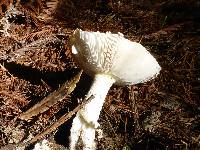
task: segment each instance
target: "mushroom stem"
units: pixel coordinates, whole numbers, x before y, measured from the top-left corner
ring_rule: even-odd
[[[87,98],[91,96],[92,95],[94,96],[94,100],[93,98],[90,103],[86,104],[85,107],[80,110],[77,114],[73,121],[72,128],[71,127],[70,146],[70,150],[74,150],[76,149],[76,145],[78,142],[79,136],[83,143],[83,150],[94,150],[96,149],[95,138],[95,130],[98,126],[98,122],[97,121],[99,118],[100,113],[105,100],[105,98],[110,88],[115,81],[115,79],[109,75],[103,74],[96,74],[92,85],[86,97]]]

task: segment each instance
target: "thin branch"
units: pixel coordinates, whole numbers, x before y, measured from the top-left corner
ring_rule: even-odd
[[[54,131],[57,128],[68,120],[77,112],[81,109],[95,97],[93,95],[91,96],[87,99],[85,100],[72,111],[68,113],[63,116],[56,122],[45,130],[45,131],[40,134],[36,135],[33,139],[28,142],[27,144],[30,144],[36,142],[38,140],[42,139],[45,135],[50,133]]]
[[[27,111],[20,115],[19,119],[27,120],[31,119],[31,117],[35,116],[41,113],[42,113],[47,110],[59,101],[61,101],[75,89],[76,85],[80,79],[82,72],[81,70],[72,80],[68,81],[67,81],[56,91],[55,91],[51,94],[43,99],[42,101],[35,105]]]

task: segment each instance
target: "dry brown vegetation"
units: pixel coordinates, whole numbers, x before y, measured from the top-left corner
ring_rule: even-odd
[[[162,68],[162,70],[156,79],[147,83],[143,84],[125,87],[113,86],[107,95],[106,102],[99,121],[103,130],[104,136],[98,140],[98,149],[104,150],[112,150],[131,149],[138,150],[142,149],[153,150],[164,149],[191,150],[196,150],[200,149],[200,74],[200,2],[196,0],[124,0],[120,1],[116,0],[111,0],[106,2],[99,0],[94,1],[90,0],[80,1],[82,0],[0,0],[0,117],[0,146],[4,149],[14,149],[16,145],[24,141],[31,140],[35,135],[39,134],[56,122],[65,114],[73,111],[78,106],[77,99],[83,98],[91,84],[92,80],[90,77],[83,73],[80,80],[76,85],[75,90],[63,100],[56,103],[46,111],[35,116],[28,120],[20,120],[19,116],[51,93],[59,88],[63,83],[72,79],[80,70],[74,62],[70,51],[69,38],[74,29],[79,28],[90,31],[99,31],[103,32],[110,31],[114,33],[119,32],[123,33],[127,39],[143,43],[157,59]],[[45,136],[56,143],[68,147],[69,130],[71,126],[71,121],[69,120],[54,131]],[[55,145],[55,149],[65,149],[64,147],[60,147]],[[28,144],[26,149],[31,149],[31,144]]]

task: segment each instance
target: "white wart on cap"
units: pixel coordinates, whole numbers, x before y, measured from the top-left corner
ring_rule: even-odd
[[[123,34],[119,33],[117,34],[113,34],[109,32],[104,33],[96,32],[89,32],[76,29],[73,34],[71,39],[72,45],[72,52],[79,66],[87,73],[94,77],[93,83],[86,97],[87,98],[93,95],[94,99],[78,112],[75,118],[74,118],[71,130],[70,143],[70,150],[75,150],[79,137],[80,137],[83,143],[83,150],[95,150],[96,148],[94,140],[95,138],[95,129],[98,125],[97,121],[99,117],[104,101],[109,89],[114,83],[120,85],[128,85],[140,83],[145,82],[155,77],[159,72],[161,68],[156,60],[141,44],[134,42],[128,40],[124,38]]]

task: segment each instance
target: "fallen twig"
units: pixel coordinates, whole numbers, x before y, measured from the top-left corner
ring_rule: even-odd
[[[42,101],[35,105],[31,108],[25,112],[20,115],[19,118],[24,120],[28,120],[32,117],[44,112],[44,111],[48,110],[48,109],[59,101],[61,101],[75,89],[77,83],[80,79],[80,77],[82,73],[82,71],[80,71],[71,81],[67,81],[56,91],[55,91],[51,94],[43,99]]]
[[[94,98],[93,94],[92,96],[91,96],[87,99],[85,100],[72,111],[68,113],[63,116],[56,122],[45,130],[45,131],[40,134],[36,135],[32,140],[28,141],[28,145],[29,144],[36,142],[38,140],[42,139],[45,135],[50,133],[55,130],[61,125],[68,120],[77,112],[82,108]]]

